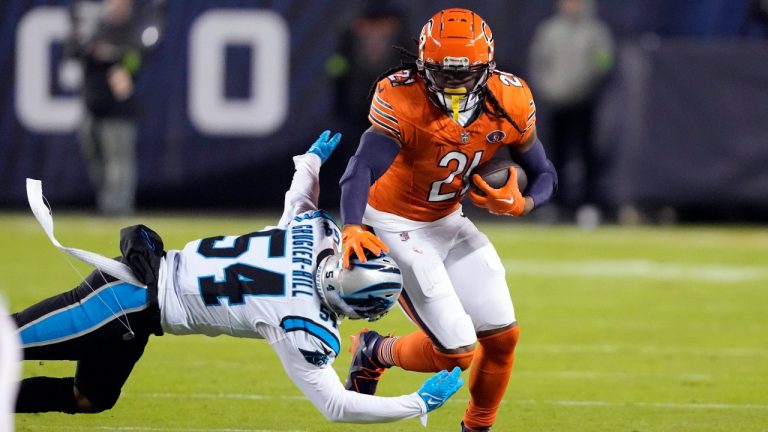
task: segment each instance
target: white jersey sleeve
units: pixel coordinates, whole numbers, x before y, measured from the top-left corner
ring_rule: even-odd
[[[278,227],[285,228],[294,217],[304,212],[317,210],[317,205],[319,194],[319,174],[322,163],[319,157],[313,153],[309,153],[293,157],[295,167],[295,170],[291,185],[285,196],[284,210],[279,222]]]
[[[283,366],[290,379],[327,419],[335,422],[376,423],[398,421],[425,415],[427,411],[424,402],[416,392],[396,397],[384,397],[367,395],[346,390],[330,363],[318,367],[307,362],[294,345],[294,342],[278,329],[263,326],[261,332],[280,358]]]

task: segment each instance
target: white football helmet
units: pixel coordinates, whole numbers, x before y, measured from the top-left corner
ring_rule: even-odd
[[[373,322],[385,315],[395,304],[403,288],[401,271],[392,258],[386,254],[368,259],[364,264],[352,258],[352,269],[343,269],[341,252],[325,257],[320,263],[315,276],[316,288],[322,300],[326,306],[339,315],[345,316],[351,319],[366,319]]]

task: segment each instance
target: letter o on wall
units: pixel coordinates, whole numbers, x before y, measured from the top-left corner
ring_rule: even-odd
[[[15,102],[18,119],[25,128],[39,133],[66,133],[74,129],[82,117],[83,105],[79,98],[53,95],[50,93],[51,81],[50,76],[51,66],[50,49],[52,44],[65,38],[70,27],[66,8],[56,7],[38,7],[25,14],[18,24],[16,38]]]
[[[288,26],[282,16],[269,10],[257,10],[251,11],[214,9],[206,12],[196,20],[191,30],[189,56],[189,116],[193,124],[200,132],[211,135],[260,136],[270,135],[280,128],[287,118],[289,100],[289,59],[290,51]],[[246,99],[227,100],[225,96],[226,46],[235,44],[248,46],[252,49],[251,84],[251,95]]]

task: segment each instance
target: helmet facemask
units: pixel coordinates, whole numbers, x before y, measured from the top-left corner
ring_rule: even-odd
[[[472,111],[483,101],[482,92],[495,67],[494,62],[472,65],[468,65],[468,58],[458,58],[446,57],[443,64],[427,63],[417,60],[417,65],[434,102],[451,114],[454,120],[458,121],[459,113]]]

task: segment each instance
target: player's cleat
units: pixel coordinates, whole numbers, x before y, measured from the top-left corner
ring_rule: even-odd
[[[492,430],[488,427],[489,428],[472,429],[466,428],[462,420],[461,427],[461,432],[489,432]]]
[[[345,388],[359,393],[373,395],[375,393],[379,378],[387,370],[374,360],[375,353],[378,346],[384,337],[374,331],[364,329],[351,337],[350,353],[352,353],[352,360],[350,366],[349,373],[346,381]]]

